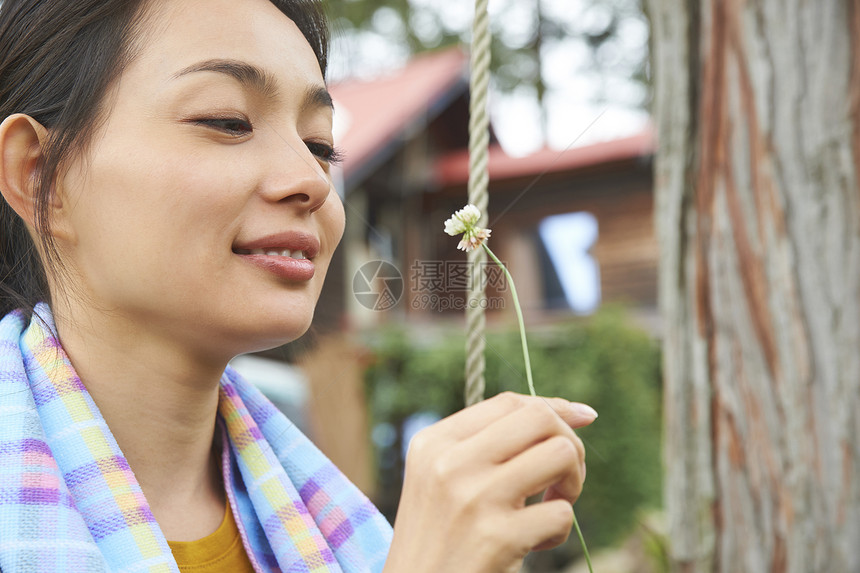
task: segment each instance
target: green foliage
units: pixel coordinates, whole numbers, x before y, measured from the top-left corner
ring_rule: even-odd
[[[601,415],[593,425],[578,432],[587,446],[588,476],[583,494],[576,506],[578,518],[590,548],[613,543],[632,529],[641,510],[661,504],[661,470],[660,449],[661,427],[661,393],[659,349],[648,334],[631,325],[623,310],[607,307],[591,317],[547,331],[528,334],[536,390],[542,395],[562,397],[591,404]],[[411,413],[430,411],[444,417],[463,407],[464,338],[460,332],[445,332],[430,342],[416,343],[406,330],[394,329],[380,333],[373,346],[376,359],[366,373],[367,393],[374,424],[387,423],[398,429]],[[517,331],[490,334],[487,338],[487,397],[506,390],[528,393]],[[380,482],[385,488],[399,486],[402,458],[381,470]],[[581,550],[573,540],[557,551],[557,561],[564,562]],[[396,499],[382,505],[392,519]],[[385,495],[399,495],[399,487],[396,492],[386,491]]]

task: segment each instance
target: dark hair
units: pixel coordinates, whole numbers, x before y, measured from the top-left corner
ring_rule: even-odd
[[[68,2],[53,0],[2,0],[0,7],[0,120],[18,112],[31,116],[49,131],[38,168],[35,197],[35,225],[45,256],[44,266],[24,223],[5,201],[0,200],[0,317],[18,307],[31,314],[36,302],[49,300],[45,265],[54,270],[63,268],[50,232],[50,202],[58,175],[65,164],[86,148],[100,119],[104,119],[104,105],[108,90],[134,55],[136,42],[141,39],[141,24],[148,4],[147,0],[75,0]],[[324,77],[327,67],[328,41],[327,22],[318,0],[270,0],[277,8],[294,22],[312,47]]]

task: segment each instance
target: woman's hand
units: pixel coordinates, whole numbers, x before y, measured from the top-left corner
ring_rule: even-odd
[[[584,446],[572,429],[589,425],[597,415],[590,407],[558,398],[531,397],[507,392],[465,409],[419,432],[412,440],[406,461],[405,482],[395,522],[393,541],[384,573],[502,573],[519,571],[524,557],[530,551],[555,547],[567,539],[573,520],[572,505],[580,494],[585,476]],[[545,490],[543,501],[526,507],[526,498]]]

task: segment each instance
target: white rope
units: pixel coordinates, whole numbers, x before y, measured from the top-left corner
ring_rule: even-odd
[[[470,90],[470,132],[469,155],[470,159],[468,193],[469,203],[478,207],[482,214],[477,226],[486,227],[488,223],[487,216],[489,175],[488,170],[489,122],[488,106],[491,53],[488,6],[488,0],[476,0],[472,36]],[[485,325],[485,289],[484,270],[487,258],[484,249],[478,248],[469,252],[470,279],[467,306],[465,311],[467,336],[466,345],[466,380],[465,401],[467,406],[481,401],[484,397],[485,345],[484,339]]]

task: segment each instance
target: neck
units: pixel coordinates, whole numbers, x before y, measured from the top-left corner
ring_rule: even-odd
[[[55,313],[55,320],[62,344],[78,374],[101,412],[136,477],[165,536],[172,541],[194,540],[209,534],[220,524],[224,509],[224,489],[220,472],[220,453],[213,450],[220,376],[227,364],[201,360],[190,352],[184,352],[178,341],[166,339],[141,326],[142,322],[107,313],[81,317],[65,310]]]

